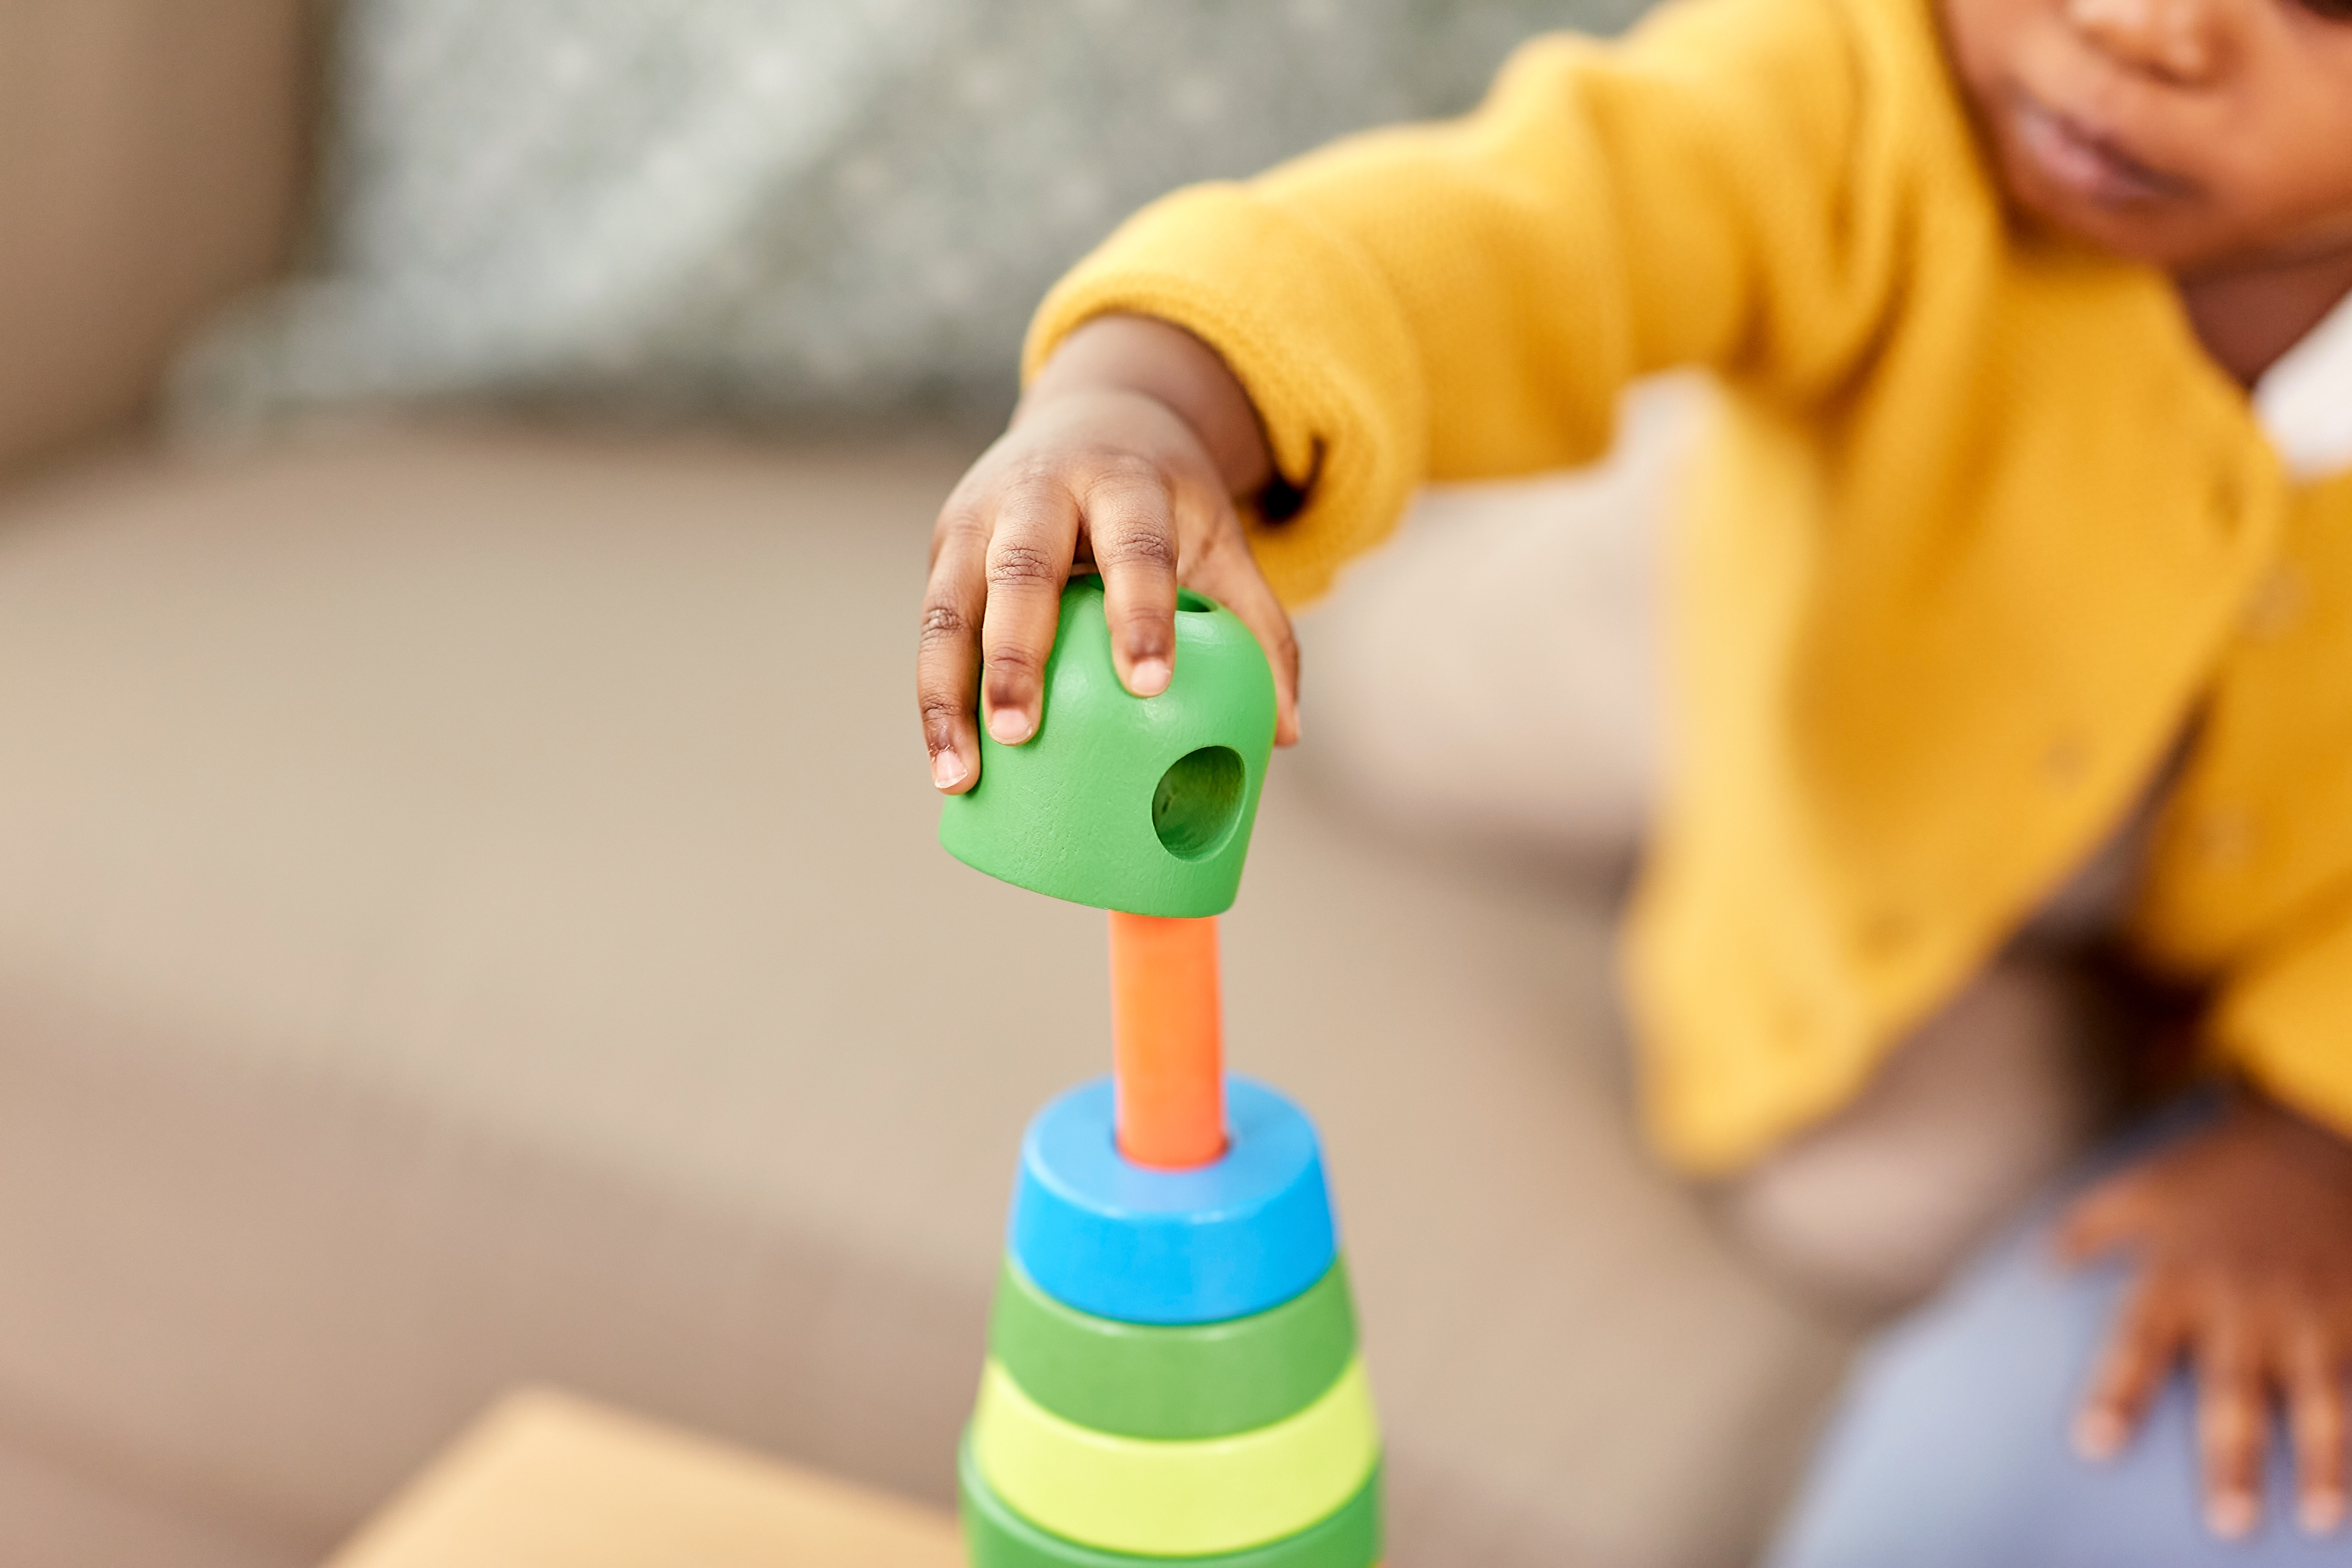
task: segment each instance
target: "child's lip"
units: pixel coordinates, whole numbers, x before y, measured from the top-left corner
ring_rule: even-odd
[[[2021,93],[2015,101],[2014,122],[2019,142],[2044,175],[2058,185],[2101,206],[2120,206],[2180,199],[2196,194],[2189,181],[2146,164],[2115,139]]]

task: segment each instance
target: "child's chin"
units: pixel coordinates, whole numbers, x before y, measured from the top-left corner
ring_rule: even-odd
[[[2187,267],[2230,253],[2229,237],[2207,232],[2212,226],[2180,198],[2162,198],[2109,202],[2051,185],[2023,172],[2009,183],[2012,202],[2037,225],[2122,259],[2173,268]]]

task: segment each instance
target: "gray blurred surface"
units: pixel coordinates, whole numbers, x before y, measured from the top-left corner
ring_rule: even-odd
[[[181,413],[205,426],[248,426],[307,405],[426,399],[550,401],[643,414],[780,420],[827,428],[921,412],[994,424],[1010,408],[1021,331],[1049,283],[1131,211],[1180,184],[1249,175],[1349,131],[1467,110],[1514,44],[1549,28],[1616,29],[1643,0],[343,0],[331,84],[332,156],[317,267],[215,334],[182,377]]]
[[[417,428],[342,432],[229,458],[138,455],[68,470],[0,500],[0,1563],[281,1564],[320,1552],[500,1387],[551,1380],[938,1501],[971,1387],[1017,1135],[1040,1100],[1107,1061],[1102,917],[990,882],[940,852],[907,688],[928,520],[965,454],[925,446],[782,453],[719,444]],[[1279,759],[1226,947],[1231,1058],[1299,1095],[1324,1123],[1391,1447],[1398,1563],[1725,1564],[1743,1560],[1792,1471],[1843,1348],[1741,1272],[1633,1143],[1608,989],[1609,913],[1597,895],[1389,846],[1329,816]],[[69,1500],[26,1513],[12,1488]]]

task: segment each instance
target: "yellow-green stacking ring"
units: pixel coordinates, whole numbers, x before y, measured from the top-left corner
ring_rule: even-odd
[[[960,1493],[971,1568],[1370,1568],[1380,1561],[1382,1545],[1380,1475],[1377,1468],[1360,1490],[1338,1510],[1298,1534],[1236,1552],[1184,1558],[1129,1554],[1087,1546],[1043,1531],[1003,1504],[980,1474],[968,1440],[960,1453]]]
[[[1327,1392],[1357,1351],[1357,1329],[1344,1263],[1339,1261],[1306,1292],[1267,1311],[1221,1322],[1175,1327],[1130,1323],[1086,1314],[1050,1298],[1008,1256],[991,1317],[990,1351],[1021,1388],[1042,1407],[1077,1426],[1117,1436],[1176,1440],[1222,1436],[1262,1427],[1296,1415]]]
[[[1295,1534],[1336,1510],[1364,1484],[1381,1458],[1379,1428],[1361,1361],[1353,1358],[1326,1393],[1302,1411],[1272,1426],[1217,1438],[1174,1442],[1109,1436],[1076,1426],[1042,1408],[992,1360],[986,1365],[971,1430],[974,1457],[992,1490],[1014,1510],[1050,1532],[1108,1550],[1146,1555],[1192,1556],[1234,1552]]]

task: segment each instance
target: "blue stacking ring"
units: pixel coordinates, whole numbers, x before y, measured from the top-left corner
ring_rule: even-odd
[[[1129,1163],[1116,1148],[1112,1084],[1108,1078],[1079,1086],[1045,1105],[1026,1130],[1010,1223],[1010,1249],[1034,1282],[1053,1298],[1085,1313],[1137,1323],[1191,1324],[1244,1317],[1278,1306],[1313,1286],[1332,1265],[1338,1243],[1314,1125],[1294,1103],[1265,1085],[1234,1075],[1226,1079],[1229,1147],[1216,1163],[1191,1171],[1158,1171]]]

